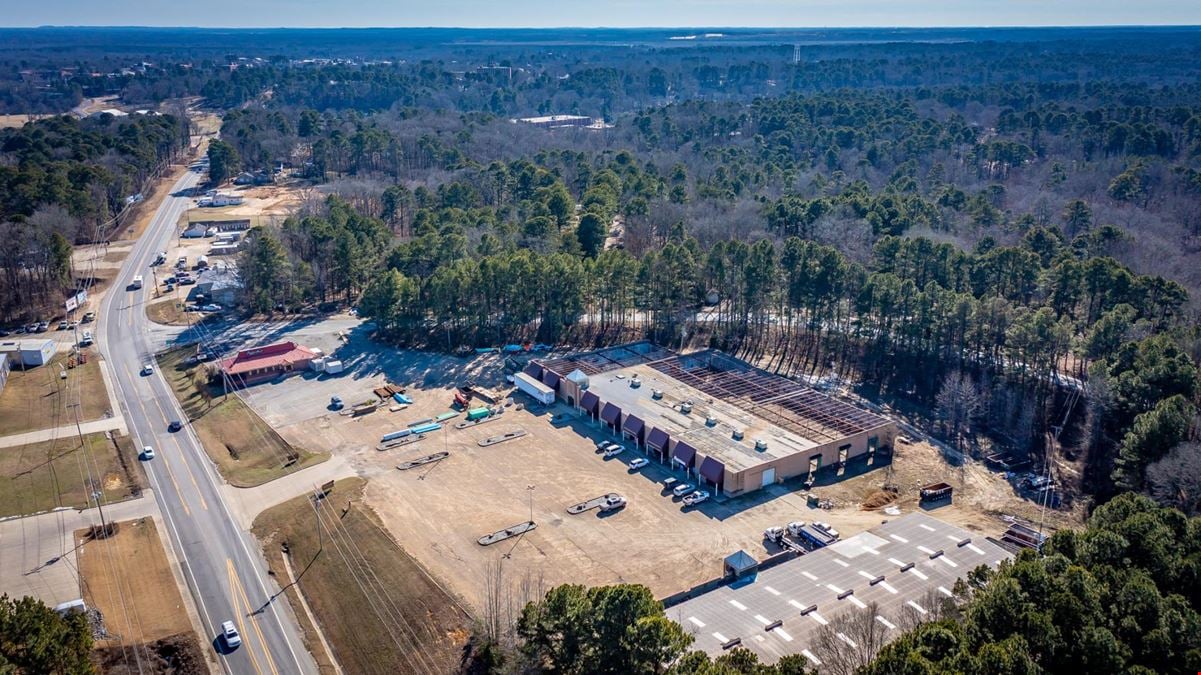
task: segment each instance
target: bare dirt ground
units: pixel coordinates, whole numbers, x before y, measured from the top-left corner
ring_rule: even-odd
[[[281,545],[286,542],[293,570],[305,570],[299,586],[345,672],[455,672],[467,635],[468,616],[411,558],[401,551],[362,497],[364,481],[356,478],[338,482],[329,496],[315,507],[307,494],[266,510],[255,520],[254,531],[262,543],[270,568],[278,580],[287,578]],[[306,643],[315,654],[323,673],[334,672],[292,586],[288,595],[306,634]],[[324,546],[316,531],[315,521],[319,509],[324,527]],[[352,569],[372,569],[371,575],[352,574]]]
[[[33,120],[41,119],[50,116],[42,114],[7,114],[5,115],[0,115],[0,128],[18,128],[23,126]]]
[[[198,638],[194,632],[153,519],[120,522],[118,532],[107,539],[89,540],[86,529],[76,532],[79,570],[84,599],[88,606],[100,610],[106,631],[112,638],[97,641],[98,660],[111,667],[104,672],[207,673]]]
[[[498,380],[498,359],[462,359],[394,350],[356,341],[344,349],[357,356],[349,373],[336,377],[297,377],[247,390],[247,399],[286,439],[345,456],[369,482],[365,496],[402,548],[469,605],[481,607],[484,580],[495,562],[505,565],[508,578],[535,577],[547,586],[567,582],[591,584],[638,581],[664,597],[720,575],[722,557],[743,548],[759,559],[776,552],[762,541],[763,529],[796,520],[826,520],[848,537],[893,516],[861,505],[889,483],[900,490],[893,505],[903,513],[917,509],[918,487],[941,479],[956,486],[955,501],[932,514],[985,535],[997,536],[1008,526],[1002,516],[1038,517],[1038,506],[1017,494],[1004,477],[973,464],[960,469],[944,461],[936,447],[923,443],[898,447],[892,460],[852,477],[824,477],[812,492],[834,504],[829,511],[810,506],[801,485],[791,483],[689,511],[662,492],[661,481],[671,473],[656,463],[636,473],[627,470],[635,451],[607,461],[593,451],[603,432],[559,403],[550,411],[530,412],[510,407],[494,421],[462,430],[452,428],[457,418],[419,442],[386,451],[375,450],[383,434],[450,410],[454,385],[471,378]],[[409,387],[414,405],[392,413],[386,409],[357,418],[326,410],[331,393],[341,396],[348,407],[371,395],[369,390],[387,380]],[[567,515],[565,507],[610,492],[622,493],[630,504],[612,515]],[[475,543],[480,536],[529,520],[531,511],[538,528],[525,535],[487,548]],[[415,470],[397,471],[398,463],[445,450],[449,458]],[[479,440],[513,431],[525,431],[525,437],[482,448]],[[1047,512],[1051,525],[1078,522],[1079,512]]]

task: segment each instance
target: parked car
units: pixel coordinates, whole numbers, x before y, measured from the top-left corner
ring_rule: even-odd
[[[629,463],[629,468],[632,470],[638,470],[648,465],[649,464],[649,460],[640,457],[633,460]]]
[[[65,321],[60,321],[58,325],[57,330],[61,331],[68,330],[69,326],[69,322]]]
[[[84,331],[81,336],[79,342],[79,346],[84,347],[89,346],[94,343],[94,339],[92,333],[89,331]]]
[[[196,283],[196,280],[190,277],[183,277],[178,280],[178,285],[191,285]]]
[[[235,649],[241,645],[242,640],[238,631],[233,621],[226,621],[221,624],[222,632],[221,637],[228,649]]]
[[[815,521],[811,524],[816,528],[828,534],[832,537],[837,538],[840,536],[838,530],[834,529],[829,523],[823,522]]]
[[[335,410],[341,410],[344,406],[344,402],[340,396],[332,396],[330,400],[330,409]]]
[[[624,447],[620,445],[616,444],[611,444],[611,446],[605,450],[604,455],[605,458],[609,458],[614,457],[620,454],[624,451]]]
[[[689,483],[682,483],[674,488],[672,492],[675,497],[682,497],[692,492],[697,488]]]
[[[704,502],[710,497],[710,493],[703,490],[699,490],[685,496],[682,501],[685,506],[694,506]]]
[[[155,455],[155,451],[152,447],[147,445],[143,447],[141,454],[142,459],[147,460],[154,459]]]
[[[624,507],[627,503],[626,499],[620,495],[614,494],[607,497],[600,507],[600,511],[604,512],[616,510]]]
[[[49,330],[50,325],[48,321],[41,321],[37,326],[37,332],[45,332]]]
[[[172,420],[169,424],[167,428],[169,432],[174,433],[180,431],[182,428],[182,424],[180,420]]]
[[[88,323],[94,321],[96,316],[94,312],[90,312],[85,313],[82,319],[82,323]]]
[[[224,309],[220,304],[206,304],[201,307],[202,311],[209,312],[220,312]]]
[[[607,452],[615,448],[622,448],[619,444],[608,441],[602,441],[596,445],[599,452]]]

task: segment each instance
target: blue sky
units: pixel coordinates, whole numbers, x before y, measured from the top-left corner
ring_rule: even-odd
[[[40,0],[33,2],[10,2],[0,17],[0,24],[15,26],[60,25],[118,25],[246,27],[437,26],[492,27],[616,26],[753,26],[776,27],[841,26],[957,26],[1201,24],[1201,0],[419,0]]]

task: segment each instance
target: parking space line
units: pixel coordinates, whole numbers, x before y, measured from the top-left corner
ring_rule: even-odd
[[[842,593],[844,589],[838,587],[832,584],[826,584],[826,587],[832,591],[836,593]]]
[[[910,600],[906,604],[910,606],[922,614],[927,614],[927,610],[920,605],[914,601]]]
[[[817,612],[815,611],[808,614],[808,616],[821,625],[827,625],[829,622]]]
[[[797,601],[795,600],[788,600],[789,604],[798,609],[802,610],[806,608],[806,607]]]
[[[729,600],[729,604],[740,610],[744,611],[748,608],[745,605],[733,599]]]
[[[934,553],[934,550],[924,546],[918,545],[918,550],[929,555]]]
[[[890,534],[889,537],[901,543],[909,543],[909,540],[905,538],[895,534]]]
[[[889,562],[898,566],[903,566],[907,563],[905,563],[895,558],[888,558]]]
[[[958,564],[951,560],[945,555],[944,555],[937,558],[948,565],[953,568],[958,567]]]
[[[846,598],[858,607],[858,608],[863,609],[868,606],[852,594]]]
[[[886,582],[881,582],[877,585],[883,588],[892,594],[896,594],[899,592],[895,588]]]
[[[984,555],[985,553],[983,550],[973,544],[969,544],[965,547],[980,555]]]
[[[754,617],[755,619],[765,626],[770,625],[771,621],[759,614],[756,614]]]
[[[833,561],[841,566],[845,568],[849,567],[849,563],[840,559],[834,557]]]
[[[779,591],[770,586],[765,586],[764,589],[765,590],[771,594],[776,596],[780,596],[781,594]]]
[[[915,568],[908,571],[913,574],[923,581],[928,580],[928,576]]]
[[[774,634],[778,635],[786,641],[789,642],[793,641],[793,637],[782,628],[778,628],[773,631]]]
[[[935,529],[925,524],[919,523],[919,527],[931,532],[935,531]]]
[[[938,590],[948,597],[954,597],[954,595],[951,591],[946,588],[942,586],[938,586]]]
[[[853,648],[857,648],[857,644],[850,638],[843,633],[839,631],[836,635],[839,639]]]
[[[864,570],[858,570],[858,574],[863,577],[870,580],[877,578],[870,573],[869,573]]]
[[[817,581],[818,577],[807,571],[802,571],[801,574],[812,581]]]
[[[695,617],[691,616],[687,618],[690,622],[699,628],[703,628],[706,624]]]
[[[896,625],[891,622],[881,615],[877,615],[876,620],[883,624],[887,628],[891,630],[896,628]]]
[[[719,641],[719,642],[724,643],[728,642],[728,640],[725,636],[718,632],[712,633],[713,637]]]
[[[822,662],[811,652],[807,649],[802,649],[801,653],[806,659],[815,665],[818,666],[822,665]]]
[[[870,547],[866,546],[861,546],[862,550],[867,553],[877,556],[881,554],[876,550]]]

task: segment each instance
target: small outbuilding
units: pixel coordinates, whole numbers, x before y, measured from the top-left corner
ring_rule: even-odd
[[[759,564],[751,555],[744,550],[740,550],[725,557],[723,561],[723,576],[729,578],[740,579],[753,576],[758,572]]]
[[[51,362],[56,352],[55,341],[48,339],[27,339],[25,340],[7,341],[0,343],[0,353],[7,355],[12,362],[25,368],[41,366]]]

